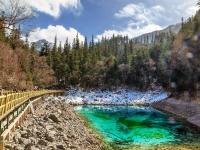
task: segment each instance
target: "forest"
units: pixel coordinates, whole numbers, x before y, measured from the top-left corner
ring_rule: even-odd
[[[67,39],[63,49],[57,38],[56,38],[52,49],[46,42],[41,49],[40,56],[45,57],[49,66],[54,70],[57,83],[61,86],[64,87],[71,85],[78,85],[83,87],[116,86],[128,85],[140,89],[146,89],[161,86],[175,94],[187,91],[194,96],[198,93],[199,89],[200,75],[199,67],[200,63],[199,59],[200,57],[200,35],[198,34],[200,30],[200,11],[198,11],[195,16],[190,18],[182,23],[180,32],[176,35],[171,32],[158,34],[150,40],[148,36],[144,39],[143,45],[136,40],[130,39],[126,36],[117,36],[113,35],[112,39],[103,38],[99,41],[95,42],[93,36],[91,42],[88,43],[86,36],[83,44],[79,40],[78,34],[72,45],[69,44]]]
[[[60,43],[55,35],[55,40],[52,47],[48,42],[43,44],[39,53],[35,47],[35,43],[28,43],[28,37],[22,41],[20,24],[17,22],[8,35],[5,28],[6,18],[2,14],[0,21],[0,63],[1,67],[0,74],[0,84],[3,88],[20,90],[31,89],[35,86],[42,88],[65,88],[70,86],[93,87],[97,87],[128,86],[143,90],[154,88],[160,86],[175,94],[179,94],[186,91],[193,96],[197,96],[200,89],[200,30],[200,10],[196,15],[182,22],[181,29],[177,35],[173,34],[170,30],[166,33],[160,33],[153,37],[145,37],[143,43],[137,41],[126,36],[113,35],[111,39],[104,37],[97,42],[92,35],[91,41],[88,41],[86,36],[84,42],[80,42],[78,34],[71,45],[67,38],[63,48],[61,41]]]

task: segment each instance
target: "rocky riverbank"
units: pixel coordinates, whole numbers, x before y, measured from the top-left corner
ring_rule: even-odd
[[[169,95],[170,94],[160,89],[151,91],[139,91],[126,88],[118,88],[110,90],[102,89],[87,89],[87,90],[79,88],[72,88],[68,90],[62,98],[66,100],[68,103],[75,104],[85,104],[104,105],[129,105],[142,104],[140,105],[150,104],[154,102],[157,102],[167,98]]]
[[[162,101],[156,102],[152,104],[153,107],[162,111],[176,115],[177,117],[185,120],[192,125],[197,128],[200,129],[200,105],[196,103],[186,101],[182,100],[178,100],[173,98],[169,98],[167,99]]]
[[[16,130],[14,134],[11,137],[11,141],[7,142],[5,146],[6,150],[66,150],[102,150],[107,148],[102,141],[100,137],[92,132],[89,128],[85,127],[85,123],[74,111],[73,106],[72,106],[57,98],[49,97],[41,103],[34,115],[30,114],[27,119],[24,123],[23,126]]]

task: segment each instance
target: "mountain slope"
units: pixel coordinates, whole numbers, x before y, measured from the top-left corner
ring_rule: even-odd
[[[156,31],[144,34],[140,36],[133,38],[133,41],[135,41],[135,43],[140,44],[151,44],[155,42],[156,41],[156,37],[162,36],[161,35],[165,37],[165,38],[171,34],[175,34],[175,35],[179,33],[177,32],[179,32],[181,28],[181,24],[179,23],[177,24],[168,26],[168,27],[162,30],[158,31]]]

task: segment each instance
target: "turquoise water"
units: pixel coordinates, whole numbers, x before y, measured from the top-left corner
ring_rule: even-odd
[[[113,144],[119,146],[142,145],[153,145],[173,143],[181,143],[193,141],[195,135],[180,123],[173,120],[173,118],[150,107],[126,106],[89,106],[78,106],[74,109],[88,120],[91,126],[97,130],[104,138],[107,143]]]

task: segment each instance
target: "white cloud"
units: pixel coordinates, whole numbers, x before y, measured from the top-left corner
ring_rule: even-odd
[[[115,13],[115,15],[117,18],[121,18],[132,17],[137,13],[143,11],[139,8],[141,8],[141,6],[134,4],[131,4],[127,5],[120,10],[118,11],[120,12]]]
[[[106,30],[101,34],[97,35],[96,40],[101,38],[102,37],[106,37],[110,38],[113,34],[118,35],[127,35],[131,38],[136,37],[140,35],[154,31],[163,29],[169,25],[174,24],[181,22],[181,18],[184,17],[185,19],[195,14],[195,13],[198,9],[199,8],[195,5],[197,4],[197,0],[175,0],[171,3],[169,3],[169,0],[165,0],[159,1],[160,0],[155,0],[148,3],[146,3],[141,1],[140,3],[131,3],[125,6],[118,11],[114,14],[115,18],[119,19],[123,19],[123,21],[127,21],[127,25],[121,29],[119,30]]]
[[[96,36],[96,40],[103,38],[101,37],[105,37],[109,38],[112,37],[113,33],[115,35],[127,35],[131,38],[139,36],[139,35],[158,30],[162,29],[162,27],[154,22],[157,19],[161,17],[161,13],[165,12],[165,8],[159,5],[155,5],[155,6],[149,8],[145,7],[142,3],[136,4],[130,3],[132,4],[129,4],[124,7],[116,13],[115,12],[114,16],[119,19],[126,18],[130,19],[129,20],[126,27],[121,30],[107,30],[103,32],[103,33]]]
[[[153,6],[152,9],[153,10],[155,10],[157,12],[164,12],[165,10],[165,8],[159,5],[155,5],[157,6]]]
[[[191,16],[195,14],[197,12],[198,8],[197,6],[190,6],[187,10],[186,8],[186,12],[187,16]]]
[[[137,4],[132,3],[130,4],[129,4],[124,7],[116,13],[115,12],[115,17],[118,18],[131,18],[135,20],[133,21],[141,22],[145,22],[143,21],[150,22],[156,18],[160,17],[163,12],[165,12],[165,8],[159,5],[157,5],[150,7],[149,8],[145,6],[145,5],[141,3]]]
[[[61,12],[62,7],[63,8],[66,9],[71,10],[77,14],[79,14],[81,9],[82,9],[82,6],[80,0],[26,0],[30,5],[30,6],[34,7],[32,8],[38,11],[43,12],[52,16],[56,18],[60,16]]]
[[[195,13],[198,9],[197,2],[199,0],[183,0],[185,1],[178,0],[179,3],[180,1],[180,5],[176,5],[171,8],[176,10],[173,11],[176,11],[176,15],[181,16],[187,18],[195,14]]]
[[[149,33],[147,32],[152,32],[157,30],[161,30],[162,28],[161,26],[154,24],[149,24],[147,25],[142,27],[134,28],[130,25],[126,28],[124,28],[124,29],[120,31],[116,30],[107,30],[105,31],[101,34],[97,35],[95,41],[97,41],[101,39],[102,39],[102,37],[110,38],[114,35],[112,34],[116,35],[129,36],[129,38],[133,38],[138,36],[142,34]]]
[[[61,25],[55,25],[57,26],[50,25],[46,28],[38,28],[34,30],[36,31],[31,32],[29,35],[29,42],[35,42],[39,40],[44,39],[48,41],[49,42],[53,43],[56,35],[57,37],[58,42],[62,42],[63,45],[68,37],[69,42],[72,43],[74,38],[76,37],[77,33],[78,33],[80,41],[84,41],[84,36],[79,33],[78,32],[76,29],[72,28],[67,29]]]

